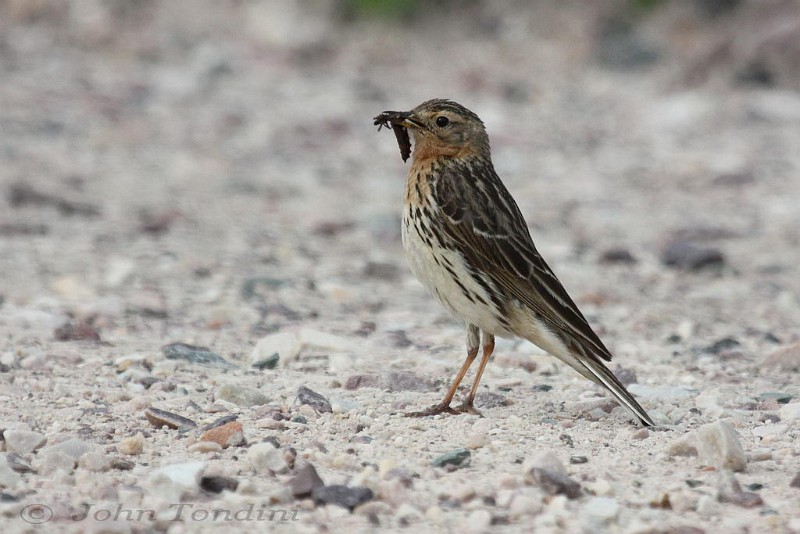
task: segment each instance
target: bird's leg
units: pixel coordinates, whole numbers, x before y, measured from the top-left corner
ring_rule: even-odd
[[[495,345],[495,339],[493,335],[484,332],[483,347],[483,352],[481,361],[468,397],[466,401],[454,409],[460,413],[466,412],[478,415],[483,415],[474,406],[474,401],[483,372],[493,352]]]
[[[472,325],[468,325],[467,330],[467,356],[460,370],[456,376],[447,393],[444,398],[440,403],[422,411],[405,413],[406,417],[419,417],[439,414],[444,413],[460,413],[452,409],[450,405],[458,387],[466,374],[469,368],[477,356],[479,344],[479,332],[478,328]]]

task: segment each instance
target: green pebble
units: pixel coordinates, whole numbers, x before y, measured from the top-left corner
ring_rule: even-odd
[[[431,462],[434,467],[443,467],[447,465],[452,465],[458,467],[464,467],[469,465],[471,453],[466,449],[462,448],[440,455]]]

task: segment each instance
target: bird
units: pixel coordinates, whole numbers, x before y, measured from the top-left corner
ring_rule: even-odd
[[[374,125],[393,128],[404,162],[408,159],[413,138],[413,153],[405,187],[401,234],[404,253],[412,273],[450,314],[466,324],[466,358],[442,401],[427,409],[405,414],[417,417],[441,414],[480,413],[473,404],[482,375],[494,351],[496,337],[525,339],[569,365],[582,375],[607,389],[621,405],[629,409],[643,426],[654,426],[653,420],[606,365],[613,357],[535,246],[526,222],[517,204],[499,177],[492,162],[489,137],[483,122],[474,112],[449,99],[431,99],[408,111],[385,111],[374,117]],[[469,394],[460,406],[450,406],[460,384],[481,350],[481,357]]]

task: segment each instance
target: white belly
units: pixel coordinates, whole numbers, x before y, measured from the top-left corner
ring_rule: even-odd
[[[406,258],[411,270],[416,277],[446,310],[457,319],[476,326],[485,332],[498,336],[513,337],[513,334],[496,319],[496,312],[491,297],[483,286],[466,274],[467,270],[463,256],[456,251],[440,248],[433,239],[433,249],[420,236],[413,220],[404,216],[402,228],[402,239]],[[448,269],[448,265],[459,277],[460,287]]]

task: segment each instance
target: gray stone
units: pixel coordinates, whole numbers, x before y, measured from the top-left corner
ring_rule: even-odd
[[[304,498],[309,497],[316,488],[324,486],[324,482],[322,481],[313,465],[309,463],[297,472],[296,476],[289,481],[288,485],[294,498]]]
[[[3,437],[6,443],[6,450],[9,452],[14,452],[22,454],[30,453],[38,449],[46,443],[46,437],[42,434],[37,432],[26,430],[18,430],[10,429],[3,432]]]
[[[304,386],[301,386],[298,390],[295,402],[301,405],[308,405],[314,409],[318,413],[332,413],[332,408],[329,401],[323,396]]]
[[[357,506],[373,499],[374,495],[371,489],[362,486],[350,487],[342,485],[316,487],[312,492],[312,497],[316,505],[323,505],[334,504],[346,508],[351,511]]]
[[[230,477],[220,476],[203,476],[200,481],[200,486],[202,490],[211,493],[220,493],[224,490],[235,492],[239,485],[239,480]]]
[[[461,449],[457,449],[441,455],[437,457],[431,462],[434,467],[454,466],[456,468],[469,466],[471,454],[469,450],[462,448]]]
[[[688,241],[675,241],[667,245],[662,251],[661,260],[664,265],[681,269],[695,271],[707,268],[719,268],[724,264],[725,260],[724,255],[717,249],[706,246],[699,245]]]
[[[746,466],[746,457],[736,432],[731,424],[726,421],[718,421],[700,427],[695,434],[696,438],[695,443],[700,461],[709,466],[713,466],[719,469],[729,469],[735,471],[743,471]]]
[[[231,384],[225,384],[217,389],[216,394],[216,399],[227,401],[243,407],[252,407],[269,403],[269,398],[263,393],[256,389],[244,386]]]
[[[237,367],[223,358],[223,357],[207,348],[177,342],[166,345],[162,347],[162,351],[166,358],[174,360],[185,360],[191,363],[211,367],[230,369]]]

